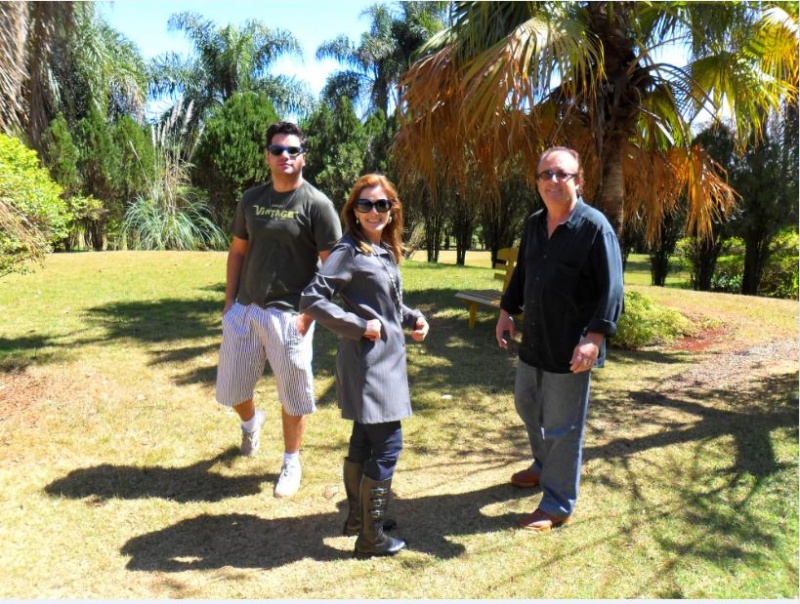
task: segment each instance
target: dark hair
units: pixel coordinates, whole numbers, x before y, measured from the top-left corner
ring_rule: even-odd
[[[361,176],[355,183],[347,200],[341,212],[341,220],[345,228],[345,232],[351,234],[359,243],[361,249],[367,254],[372,254],[372,245],[367,239],[357,221],[354,207],[364,189],[380,186],[386,193],[392,204],[390,211],[390,220],[381,233],[381,240],[393,254],[396,263],[400,264],[403,260],[402,245],[403,219],[402,206],[394,186],[384,175],[372,173]]]
[[[301,146],[306,147],[307,140],[305,135],[297,124],[290,122],[276,122],[269,126],[266,135],[266,146],[270,145],[274,136],[278,134],[291,135],[296,135],[300,140]]]

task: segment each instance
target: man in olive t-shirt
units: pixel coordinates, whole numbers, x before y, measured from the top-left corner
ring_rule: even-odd
[[[275,487],[275,497],[291,496],[299,488],[301,473],[299,453],[307,415],[315,411],[311,362],[314,324],[309,316],[298,312],[300,295],[333,245],[341,236],[341,227],[334,205],[325,195],[303,180],[302,171],[305,161],[305,136],[295,124],[280,121],[268,129],[266,158],[271,174],[271,182],[247,190],[238,203],[232,226],[233,237],[227,260],[225,304],[223,312],[223,329],[216,388],[217,401],[235,410],[242,422],[242,455],[253,455],[259,449],[261,428],[266,418],[266,411],[256,409],[253,399],[255,386],[268,360],[276,378],[278,397],[281,403],[284,455],[281,472]]]

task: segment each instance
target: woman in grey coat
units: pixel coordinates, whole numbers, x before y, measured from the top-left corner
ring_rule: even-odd
[[[341,337],[337,355],[337,395],[343,418],[354,421],[347,456],[344,461],[344,479],[349,508],[344,535],[358,534],[355,546],[356,556],[393,555],[405,547],[405,542],[383,533],[393,523],[385,519],[393,474],[402,446],[401,420],[412,414],[407,376],[404,327],[409,328],[413,339],[422,342],[430,328],[422,313],[403,305],[401,279],[398,265],[402,260],[402,206],[392,183],[382,175],[368,174],[358,179],[341,213],[345,234],[333,248],[316,276],[302,294],[300,309]],[[337,294],[342,306],[331,302]]]

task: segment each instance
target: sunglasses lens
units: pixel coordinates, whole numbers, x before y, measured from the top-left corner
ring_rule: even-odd
[[[273,145],[269,145],[268,150],[272,155],[277,157],[281,156],[284,152],[288,152],[289,155],[293,158],[304,152],[304,149],[301,147],[291,146]]]
[[[366,199],[358,199],[355,205],[357,211],[363,213],[368,213],[375,207],[379,213],[386,213],[391,209],[392,203],[390,199],[381,199],[374,201]]]

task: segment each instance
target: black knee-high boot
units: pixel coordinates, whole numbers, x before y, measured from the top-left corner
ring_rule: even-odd
[[[361,530],[355,544],[355,556],[362,558],[374,556],[381,556],[394,555],[406,546],[405,540],[390,537],[384,533],[384,521],[390,495],[392,479],[377,481],[363,475],[360,490],[362,523]]]
[[[343,472],[343,476],[348,506],[348,516],[345,522],[342,534],[346,536],[359,535],[361,527],[361,511],[360,488],[363,471],[363,464],[350,461],[348,458],[344,458]],[[393,529],[398,525],[393,519],[384,519],[383,524],[383,530],[388,531]]]
[[[360,488],[363,471],[363,464],[354,462],[344,458],[343,476],[348,506],[348,516],[344,524],[343,535],[350,536],[359,534],[361,526],[361,515]]]

